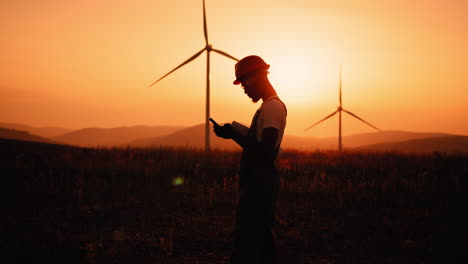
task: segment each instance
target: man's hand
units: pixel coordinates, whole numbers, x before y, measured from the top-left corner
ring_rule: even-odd
[[[214,131],[217,136],[226,139],[232,139],[234,136],[234,131],[231,125],[232,124],[227,123],[222,126],[214,126]]]

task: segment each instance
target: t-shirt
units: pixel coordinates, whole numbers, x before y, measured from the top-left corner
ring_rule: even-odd
[[[280,145],[283,137],[286,124],[287,111],[285,106],[277,95],[271,97],[264,101],[258,110],[260,112],[257,118],[257,124],[256,131],[257,141],[261,143],[263,129],[268,128],[276,128],[278,131],[278,136],[275,148],[278,148]]]

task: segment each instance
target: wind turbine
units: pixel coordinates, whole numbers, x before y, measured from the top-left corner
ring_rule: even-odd
[[[206,44],[204,48],[198,52],[178,66],[165,75],[160,78],[148,86],[151,87],[170,74],[200,56],[206,49],[207,53],[207,60],[206,83],[206,107],[205,130],[205,149],[208,153],[210,146],[210,135],[209,131],[210,129],[209,125],[210,111],[210,52],[215,52],[233,60],[238,61],[238,59],[231,55],[223,51],[213,48],[211,44],[209,44],[206,18],[205,5],[205,1],[203,0],[203,13],[204,35]]]
[[[341,64],[340,66],[340,72],[339,93],[339,105],[336,111],[327,116],[321,120],[317,122],[305,129],[305,131],[313,127],[338,113],[339,115],[339,129],[338,134],[339,132],[338,143],[338,148],[341,153],[342,149],[342,111],[354,117],[370,126],[380,132],[382,131],[366,121],[349,111],[345,110],[342,106],[342,91]]]

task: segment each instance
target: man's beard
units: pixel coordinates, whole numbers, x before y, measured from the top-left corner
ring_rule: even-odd
[[[262,97],[257,95],[253,94],[255,95],[249,95],[249,96],[252,100],[253,103],[257,103],[261,98]]]

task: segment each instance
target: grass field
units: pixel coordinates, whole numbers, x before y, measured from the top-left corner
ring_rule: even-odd
[[[230,254],[237,196],[238,164],[241,153],[215,150],[208,157],[199,149],[138,149],[130,148],[96,149],[4,140],[0,140],[3,215],[1,222],[2,233],[1,246],[8,258],[39,260],[62,263],[227,263]],[[437,263],[437,259],[460,258],[467,250],[468,157],[434,153],[430,155],[413,155],[396,153],[334,152],[329,151],[301,152],[286,150],[279,159],[282,187],[278,205],[277,222],[275,226],[281,263]]]

